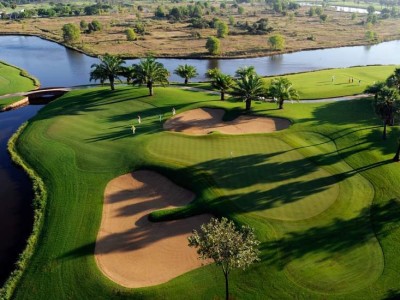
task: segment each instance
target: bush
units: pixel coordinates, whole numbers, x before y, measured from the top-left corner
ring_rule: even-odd
[[[229,32],[229,29],[227,24],[223,22],[219,21],[216,26],[217,28],[217,37],[219,38],[223,38],[227,36]]]
[[[63,38],[65,42],[73,42],[79,39],[80,37],[80,30],[76,25],[69,23],[67,24],[65,24],[62,28],[63,34]]]
[[[137,36],[135,32],[132,28],[129,28],[125,30],[125,33],[128,41],[135,41],[137,40]]]
[[[285,47],[285,40],[283,36],[279,34],[277,34],[270,37],[269,36],[268,42],[271,48],[271,49],[276,50],[283,50]]]
[[[220,40],[218,38],[214,37],[210,36],[212,37],[208,37],[206,44],[206,48],[210,54],[215,55],[220,54],[221,48],[220,44]]]

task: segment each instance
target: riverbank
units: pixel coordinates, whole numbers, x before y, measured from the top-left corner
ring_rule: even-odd
[[[103,16],[88,16],[28,19],[19,22],[6,20],[0,21],[2,26],[0,34],[14,34],[35,35],[70,47],[91,56],[102,55],[106,52],[126,58],[134,58],[152,55],[161,58],[236,58],[259,57],[308,50],[361,45],[366,45],[380,41],[386,41],[400,39],[400,34],[397,29],[400,21],[396,19],[387,19],[381,20],[369,29],[361,24],[364,18],[360,16],[353,21],[349,14],[326,9],[328,21],[320,22],[318,18],[307,16],[307,8],[300,8],[298,14],[294,17],[289,17],[256,11],[254,15],[250,14],[240,15],[232,13],[237,22],[255,22],[262,18],[267,17],[270,25],[274,28],[273,34],[279,33],[283,35],[286,41],[286,48],[282,51],[272,51],[267,42],[269,35],[253,35],[232,26],[230,30],[231,34],[221,40],[221,54],[217,56],[210,56],[205,49],[205,44],[208,36],[216,35],[215,29],[209,28],[201,29],[189,27],[188,23],[170,22],[166,20],[153,19],[153,13],[143,13],[140,19],[131,14],[123,14]],[[89,34],[82,33],[78,43],[66,44],[62,38],[62,26],[67,23],[72,23],[78,26],[81,20],[89,22],[95,19],[103,25],[103,30]],[[124,31],[126,27],[133,26],[139,21],[146,24],[146,34],[140,37],[135,41],[127,41]],[[364,37],[367,30],[373,30],[379,38],[372,42]],[[228,22],[227,16],[218,16],[222,20]],[[249,13],[254,8],[248,7]]]

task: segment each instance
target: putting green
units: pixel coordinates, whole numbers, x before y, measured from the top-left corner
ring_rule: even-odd
[[[218,186],[219,193],[232,201],[244,211],[254,211],[261,216],[268,218],[283,220],[298,220],[310,218],[321,213],[333,204],[339,193],[339,186],[329,173],[306,158],[286,143],[276,138],[267,136],[242,136],[233,138],[216,135],[199,138],[168,134],[152,140],[146,148],[150,153],[160,158],[201,171],[212,177]],[[176,147],[176,145],[185,145],[182,147]]]

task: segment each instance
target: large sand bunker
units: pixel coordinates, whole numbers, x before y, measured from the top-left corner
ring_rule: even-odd
[[[226,122],[222,121],[225,111],[222,109],[200,108],[187,111],[173,117],[164,123],[164,129],[172,131],[181,132],[200,135],[207,134],[213,131],[217,131],[228,134],[266,133],[284,129],[289,127],[291,124],[289,120],[278,118],[272,118],[253,116],[241,116],[232,121]]]
[[[194,194],[176,185],[166,178],[159,174],[151,171],[138,171],[117,177],[108,183],[105,191],[103,213],[101,225],[96,242],[95,255],[97,263],[104,274],[114,281],[126,287],[142,287],[155,285],[163,283],[190,270],[200,267],[201,263],[195,249],[188,247],[187,238],[192,230],[209,221],[211,215],[202,215],[180,220],[156,223],[149,222],[147,216],[152,211],[164,208],[185,205],[194,198]]]

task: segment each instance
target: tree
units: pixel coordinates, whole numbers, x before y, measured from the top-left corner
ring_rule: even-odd
[[[79,39],[80,37],[80,30],[76,25],[69,23],[67,24],[65,24],[62,28],[63,34],[63,38],[65,42],[73,42]]]
[[[273,50],[283,50],[285,47],[285,40],[283,36],[279,34],[277,34],[270,37],[269,36],[268,42],[270,46]]]
[[[101,31],[102,29],[102,24],[97,20],[93,20],[90,24],[89,22],[89,27],[90,31]]]
[[[229,29],[227,24],[221,21],[219,21],[216,26],[217,28],[217,37],[219,38],[223,38],[227,36],[229,32]]]
[[[385,141],[387,130],[387,125],[393,125],[395,117],[400,113],[400,101],[398,100],[399,96],[397,89],[390,88],[385,86],[378,92],[374,104],[375,113],[380,117],[383,122],[383,132],[382,137]]]
[[[123,66],[120,72],[120,74],[126,78],[127,84],[130,84],[134,77],[134,70],[132,66]]]
[[[246,111],[250,111],[252,101],[265,94],[265,91],[263,83],[260,77],[254,72],[253,74],[243,76],[236,81],[236,85],[233,88],[233,95],[239,97],[245,101],[246,105]]]
[[[376,101],[379,93],[386,85],[384,82],[377,82],[372,85],[368,86],[367,87],[364,91],[366,93],[375,95],[374,96],[374,98]]]
[[[218,265],[221,266],[225,279],[225,288],[226,300],[229,300],[229,273],[234,268],[238,268],[245,269],[253,263],[260,260],[258,257],[259,253],[258,246],[260,243],[256,238],[252,229],[247,226],[243,226],[238,230],[233,222],[225,218],[220,219],[212,218],[209,223],[202,225],[199,232],[194,230],[191,236],[188,236],[189,246],[197,248],[197,252],[202,260],[211,259]]]
[[[236,70],[235,75],[236,77],[243,78],[245,76],[256,74],[254,66],[248,66],[250,67],[245,66],[243,67],[241,67]]]
[[[287,100],[296,99],[296,101],[299,97],[297,90],[294,89],[291,82],[286,78],[280,77],[281,78],[273,79],[271,83],[271,84],[268,89],[267,94],[272,97],[278,101],[279,109],[283,109],[283,106],[284,100],[289,99]]]
[[[225,100],[225,95],[226,91],[230,89],[234,84],[234,80],[233,79],[230,75],[224,74],[217,69],[212,69],[207,72],[207,73],[210,78],[211,76],[211,83],[214,88],[220,91],[220,98],[222,101]]]
[[[184,78],[184,82],[185,86],[187,83],[188,85],[189,79],[196,77],[198,74],[195,66],[193,66],[185,64],[186,65],[180,65],[174,70],[174,74],[178,75],[179,77]]]
[[[159,83],[163,85],[169,84],[168,78],[170,74],[169,73],[162,63],[156,61],[154,58],[149,57],[145,59],[141,59],[139,64],[133,64],[133,72],[134,76],[133,84],[137,84],[139,85],[146,84],[149,90],[149,95],[153,96],[154,92],[153,91],[153,86],[155,83]]]
[[[133,41],[137,40],[137,36],[135,32],[132,28],[129,28],[125,30],[126,37],[128,41]]]
[[[80,23],[80,29],[83,31],[87,30],[88,26],[88,24],[85,20],[81,20]]]
[[[209,37],[208,38],[206,44],[206,48],[210,54],[215,55],[219,54],[221,50],[220,44],[220,40],[218,38],[211,36]]]
[[[375,10],[374,6],[371,5],[367,7],[367,11],[369,15],[370,13],[370,15],[374,13],[375,11]]]
[[[94,64],[90,67],[93,69],[90,73],[90,78],[95,80],[103,78],[107,78],[110,83],[111,90],[115,89],[114,83],[116,78],[120,75],[123,67],[121,66],[126,62],[118,57],[107,53],[103,56],[99,56],[100,64]]]
[[[393,74],[388,77],[386,81],[386,84],[390,87],[396,88],[400,93],[400,68],[396,68]]]

